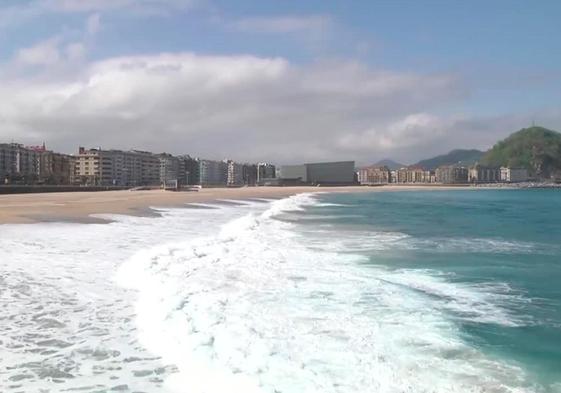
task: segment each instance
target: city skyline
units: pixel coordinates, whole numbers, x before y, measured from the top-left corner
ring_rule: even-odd
[[[412,162],[460,147],[486,149],[498,140],[534,121],[552,129],[561,129],[561,75],[557,66],[561,60],[560,26],[555,21],[561,10],[558,2],[497,1],[490,4],[480,1],[465,4],[430,1],[398,7],[390,2],[357,3],[337,2],[235,2],[184,0],[82,0],[29,0],[4,2],[0,7],[0,138],[34,145],[46,139],[54,150],[72,153],[77,145],[96,146],[101,140],[105,146],[179,153],[187,149],[214,159],[227,156],[237,160],[288,162],[353,159],[365,164],[383,158]]]

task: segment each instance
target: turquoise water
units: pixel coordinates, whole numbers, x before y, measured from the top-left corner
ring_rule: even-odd
[[[397,283],[411,291],[412,296],[422,296],[450,319],[458,328],[465,343],[492,358],[519,367],[527,374],[536,391],[561,392],[561,192],[554,190],[457,190],[450,191],[391,192],[351,194],[324,194],[319,197],[321,204],[307,208],[297,221],[309,234],[319,232],[340,240],[338,251],[368,256],[366,265],[438,277],[439,281],[420,282],[413,279]]]
[[[312,392],[333,393],[561,393],[561,192],[553,190],[457,190],[453,191],[383,192],[352,194],[301,194],[277,200],[220,201],[159,210],[158,217],[108,216],[110,224],[47,223],[2,226],[0,238],[0,291],[3,322],[0,326],[0,392],[102,391],[292,393]]]

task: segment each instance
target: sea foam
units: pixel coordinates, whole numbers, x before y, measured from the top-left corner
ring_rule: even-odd
[[[297,230],[296,224],[276,219],[289,212],[296,214],[318,203],[312,194],[303,194],[274,202],[265,211],[250,207],[249,213],[231,219],[216,231],[182,241],[141,250],[120,267],[116,280],[122,286],[138,291],[135,311],[140,343],[167,364],[174,364],[178,371],[168,374],[165,386],[175,392],[353,392],[362,391],[397,392],[524,392],[532,390],[522,370],[515,365],[495,360],[464,343],[462,335],[450,313],[472,312],[464,318],[484,319],[488,323],[517,325],[503,306],[494,288],[455,285],[432,271],[394,270],[364,266],[365,256],[327,245],[332,236],[326,238],[325,250],[317,240],[311,245],[305,234]],[[386,240],[393,242],[407,239],[406,235],[388,234]],[[200,219],[197,228],[206,226]],[[230,206],[222,211],[235,211]]]

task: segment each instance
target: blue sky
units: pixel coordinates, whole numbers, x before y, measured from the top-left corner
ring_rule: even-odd
[[[486,148],[496,140],[534,121],[561,130],[561,1],[271,1],[163,0],[4,0],[0,6],[0,79],[34,96],[41,95],[41,117],[12,106],[0,109],[5,126],[0,128],[0,137],[32,142],[42,137],[59,149],[73,150],[75,145],[93,143],[88,131],[102,123],[108,131],[100,143],[123,145],[143,122],[161,130],[165,138],[155,143],[148,128],[142,129],[138,147],[173,151],[180,142],[197,150],[191,153],[261,160],[260,151],[281,162],[309,159],[353,158],[362,163],[389,156],[409,162],[453,147]],[[200,74],[198,66],[216,70],[205,78],[222,78],[237,61],[246,62],[239,67],[249,70],[261,63],[256,73],[227,84],[219,97],[229,103],[218,107],[215,95],[183,96],[180,89],[207,91],[208,82],[190,77]],[[134,105],[136,97],[122,95],[133,90],[191,107],[208,109],[209,120],[204,123],[199,113],[153,113],[159,102],[142,102],[147,111],[122,109],[127,105]],[[177,78],[176,90],[167,87],[143,92],[141,86],[152,84],[152,63],[161,65],[164,54],[177,55],[164,61],[167,67],[183,70],[168,78]],[[93,83],[112,73],[107,68],[142,57],[146,66],[134,79],[119,77],[107,87]],[[248,139],[290,150],[291,154],[270,148],[232,153],[215,141],[223,139],[246,145]],[[106,94],[121,97],[118,108],[91,101]],[[62,110],[67,106],[78,107],[89,116],[72,118]],[[285,122],[290,142],[279,139],[279,122]],[[238,106],[239,117],[232,116],[229,105]],[[272,61],[278,72],[271,83]],[[161,124],[151,124],[153,117],[161,117]],[[308,105],[309,117],[302,109]],[[293,93],[284,90],[291,85]]]

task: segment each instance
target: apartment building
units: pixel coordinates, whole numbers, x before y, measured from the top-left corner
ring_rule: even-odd
[[[427,170],[421,167],[412,166],[405,168],[401,168],[395,171],[389,172],[393,175],[391,179],[393,183],[434,183],[436,180],[434,171]]]
[[[172,154],[163,153],[158,156],[160,164],[159,176],[159,180],[161,184],[166,185],[170,181],[177,181],[177,185],[179,186],[188,184],[188,179],[186,171],[185,159],[171,155]]]
[[[244,184],[250,186],[255,186],[257,183],[257,173],[258,173],[256,164],[244,164],[242,170],[243,174],[242,175]]]
[[[225,161],[203,160],[199,160],[199,184],[205,186],[226,186],[228,182],[228,163]]]
[[[523,168],[519,168],[501,167],[500,170],[500,180],[503,182],[510,182],[508,183],[517,182],[524,182],[529,180],[529,174],[527,169]]]
[[[126,186],[157,185],[160,181],[160,161],[159,157],[149,152],[93,149],[86,149],[80,146],[75,165],[75,181],[80,184],[91,185],[107,185]]]
[[[4,183],[16,181],[17,182],[32,183],[37,181],[39,177],[39,161],[40,153],[32,149],[26,148],[23,145],[14,143],[10,143],[8,144],[0,144],[0,177]]]
[[[239,186],[244,185],[244,165],[235,162],[231,160],[226,161],[228,165],[227,184],[229,186]]]
[[[179,156],[183,161],[185,169],[185,173],[188,185],[196,185],[200,184],[200,166],[199,159],[190,157],[189,155]]]
[[[266,179],[271,179],[276,177],[276,170],[275,166],[269,163],[258,163],[257,166],[257,183],[264,181]]]
[[[74,157],[66,154],[51,152],[53,151],[44,150],[39,153],[38,171],[39,177],[39,182],[47,184],[53,184],[57,185],[72,184],[74,179],[75,161]]]
[[[446,184],[460,184],[468,182],[468,169],[464,167],[454,166],[442,166],[437,168],[435,172],[435,176],[436,182]]]
[[[153,153],[145,151],[134,150],[131,152],[127,152],[130,154],[134,154],[137,163],[139,162],[140,173],[136,175],[134,179],[135,185],[156,185],[160,184],[160,161],[159,156]]]
[[[384,166],[379,167],[368,167],[359,169],[357,173],[359,183],[364,184],[386,184],[391,182],[391,172],[388,167]]]
[[[468,176],[468,181],[471,183],[493,183],[501,181],[501,172],[500,168],[482,166],[477,164],[470,168],[469,167]]]

